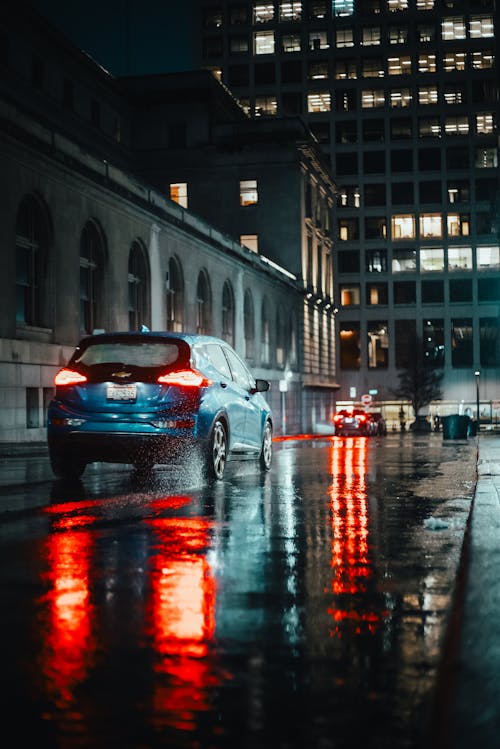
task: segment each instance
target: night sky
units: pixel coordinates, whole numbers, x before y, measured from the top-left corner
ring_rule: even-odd
[[[32,5],[77,46],[85,51],[109,72],[116,76],[181,71],[192,69],[192,0],[31,0]]]

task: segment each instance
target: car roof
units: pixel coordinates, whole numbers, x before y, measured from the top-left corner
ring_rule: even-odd
[[[167,338],[180,340],[185,342],[191,346],[198,343],[217,343],[223,345],[230,345],[225,341],[217,337],[213,336],[191,333],[183,333],[167,331],[126,331],[106,332],[91,334],[82,338],[80,342],[86,346],[94,342],[104,342],[107,340],[116,340],[139,339],[143,338],[145,340],[163,339]]]

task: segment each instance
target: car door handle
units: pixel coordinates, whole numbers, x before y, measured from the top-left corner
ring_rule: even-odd
[[[249,401],[250,400],[250,396],[248,395],[246,395],[245,398],[245,400]]]
[[[223,382],[221,382],[220,385],[222,388],[226,388],[227,387],[227,383]]]

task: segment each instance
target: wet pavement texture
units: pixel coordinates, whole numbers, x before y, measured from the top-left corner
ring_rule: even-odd
[[[363,745],[370,749],[408,749],[424,745],[476,478],[476,441],[444,441],[441,434],[390,434],[384,438],[330,438],[276,442],[272,472],[263,475],[254,462],[230,465],[224,482],[199,487],[197,466],[173,470],[157,467],[149,480],[140,480],[122,466],[89,466],[78,484],[51,481],[47,457],[11,457],[0,460],[0,577],[4,731],[13,730],[18,743],[35,736],[38,748],[142,749],[164,747],[201,749],[341,749]]]

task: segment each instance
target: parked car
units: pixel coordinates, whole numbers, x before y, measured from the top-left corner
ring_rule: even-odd
[[[334,415],[333,420],[336,435],[369,435],[369,424],[368,415],[364,410],[355,408],[341,410]]]
[[[382,413],[378,412],[370,412],[368,415],[370,427],[370,434],[378,436],[383,436],[387,435],[387,425]]]
[[[262,394],[270,388],[266,380],[254,378],[243,361],[225,341],[209,336],[153,332],[137,332],[103,333],[85,337],[76,348],[68,363],[55,377],[56,393],[48,408],[48,445],[52,470],[58,478],[79,478],[87,464],[93,462],[116,462],[133,464],[138,470],[149,471],[156,464],[169,463],[192,453],[201,454],[209,478],[222,479],[228,459],[250,455],[258,459],[263,470],[271,467],[273,418],[270,407]]]

